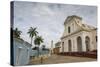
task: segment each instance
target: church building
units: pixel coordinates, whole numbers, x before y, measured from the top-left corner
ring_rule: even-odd
[[[68,16],[64,23],[64,29],[63,36],[61,38],[61,42],[60,47],[61,45],[60,52],[85,52],[90,51],[97,50],[97,28],[94,27],[86,24],[87,23],[84,23],[81,17],[74,15],[70,16]]]

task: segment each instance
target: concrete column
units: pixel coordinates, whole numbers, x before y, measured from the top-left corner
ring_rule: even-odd
[[[94,47],[95,43],[94,45],[95,40],[93,36],[91,37],[90,38],[90,45],[89,43],[90,47],[90,51],[94,50],[95,46]]]
[[[76,39],[78,38],[74,37],[73,40],[73,52],[77,52],[77,40]]]
[[[64,43],[64,52],[68,52],[68,40],[65,40]]]
[[[71,39],[72,44],[71,42],[72,46],[72,52],[75,52],[75,45],[74,38]]]
[[[85,40],[85,35],[83,34],[81,38],[82,38],[82,51],[86,51],[86,47]]]

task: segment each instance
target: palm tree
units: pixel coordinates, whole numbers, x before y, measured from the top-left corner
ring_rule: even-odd
[[[39,55],[39,47],[42,42],[43,44],[43,40],[41,36],[36,36],[35,40],[34,41],[35,45],[38,45],[38,57]]]
[[[16,38],[20,38],[20,36],[22,32],[17,29],[19,28],[15,28],[15,30],[13,30],[13,36]]]
[[[34,36],[37,36],[38,32],[36,30],[37,28],[30,27],[29,31],[26,33],[28,33],[30,38],[31,38],[31,44],[32,46],[32,41]]]

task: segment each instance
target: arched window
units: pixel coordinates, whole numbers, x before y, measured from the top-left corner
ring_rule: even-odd
[[[72,48],[71,50],[72,47],[71,40],[68,40],[68,51],[71,52]]]
[[[70,27],[68,27],[68,33],[70,33]]]
[[[77,38],[77,49],[80,53],[82,50],[82,40],[80,36],[78,37]]]
[[[85,38],[86,50],[87,51],[91,50],[90,49],[90,39],[87,35]]]

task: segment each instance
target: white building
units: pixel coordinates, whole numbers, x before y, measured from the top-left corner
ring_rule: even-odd
[[[68,16],[64,23],[64,32],[62,37],[61,38],[61,43],[60,47],[61,45],[60,52],[75,52],[90,51],[98,49],[97,48],[97,29],[94,27],[83,23],[82,18],[75,15],[71,15],[73,16]]]

